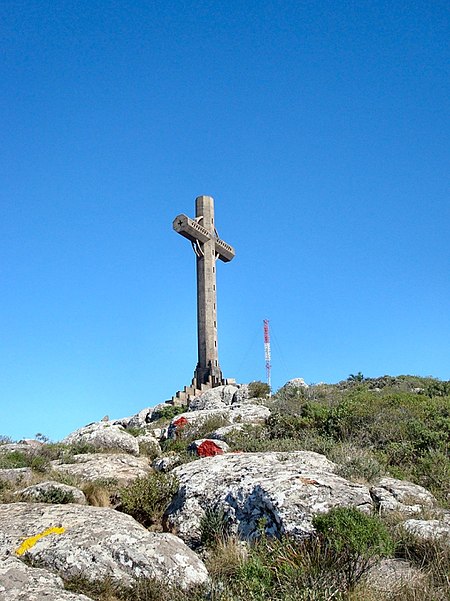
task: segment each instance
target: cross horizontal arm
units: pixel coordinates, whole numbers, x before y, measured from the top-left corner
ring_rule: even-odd
[[[222,240],[216,237],[215,244],[215,250],[217,255],[219,259],[225,262],[229,262],[234,258],[235,254],[234,248],[229,245]]]
[[[196,221],[183,214],[179,214],[173,221],[173,229],[178,233],[194,243],[198,241],[199,242],[204,243],[214,239],[215,245],[215,251],[217,258],[225,262],[229,262],[234,258],[235,254],[234,248],[215,236],[215,234],[212,235],[209,231]]]
[[[203,243],[210,240],[211,236],[207,229],[195,221],[183,214],[179,214],[173,221],[173,229],[178,233],[192,242],[199,241]]]

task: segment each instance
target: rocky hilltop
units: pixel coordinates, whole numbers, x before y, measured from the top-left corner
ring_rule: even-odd
[[[366,379],[360,374],[336,385],[307,385],[300,377],[289,382],[270,399],[265,384],[219,386],[196,397],[187,408],[161,404],[120,419],[105,419],[82,427],[57,444],[42,439],[13,442],[3,437],[0,448],[0,600],[95,600],[110,601],[155,599],[270,600],[345,599],[449,599],[450,574],[450,459],[450,383],[407,376]]]

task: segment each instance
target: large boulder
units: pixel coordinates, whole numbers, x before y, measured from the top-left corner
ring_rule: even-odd
[[[24,501],[39,502],[51,502],[55,503],[68,502],[84,505],[88,503],[83,492],[78,488],[55,481],[44,481],[16,492],[17,497]],[[71,499],[67,501],[63,501],[64,498]]]
[[[290,380],[284,385],[284,388],[291,389],[308,389],[309,385],[305,382],[303,378],[294,378]]]
[[[28,566],[17,558],[13,557],[9,557],[0,562],[0,598],[4,601],[48,601],[91,601],[91,599],[84,595],[71,592],[64,590],[64,585],[63,581],[59,576],[41,568],[33,568]]]
[[[393,595],[400,593],[401,590],[412,585],[416,585],[424,580],[425,574],[416,567],[406,560],[395,558],[385,558],[371,566],[364,578],[366,586],[375,592]]]
[[[65,463],[61,460],[55,460],[51,462],[52,466],[55,471],[64,473],[74,477],[81,481],[114,480],[119,484],[124,485],[129,483],[137,478],[146,476],[151,470],[149,459],[146,457],[136,457],[124,454],[107,454],[100,453],[96,454],[83,454],[75,455],[72,459],[72,463]]]
[[[238,391],[239,387],[234,385],[225,385],[209,389],[191,401],[189,405],[189,410],[193,411],[209,409],[222,409],[232,404],[234,395]]]
[[[423,487],[408,481],[399,480],[394,478],[386,477],[381,479],[377,485],[371,488],[370,492],[377,508],[382,513],[394,512],[409,515],[421,513],[426,508],[431,508],[435,506],[437,502],[434,496],[428,490]]]
[[[171,534],[152,533],[136,522],[131,516],[106,508],[71,505],[59,505],[16,503],[0,506],[0,560],[12,555],[21,556],[66,578],[82,575],[92,581],[108,578],[123,584],[131,584],[134,578],[147,577],[186,587],[206,582],[208,577],[204,564],[180,539]]]
[[[169,437],[174,437],[176,432],[181,430],[188,426],[194,428],[201,428],[206,422],[223,421],[222,425],[243,424],[260,424],[265,422],[271,414],[270,410],[266,406],[250,403],[236,404],[220,409],[206,409],[186,412],[175,417],[172,421],[167,432]],[[212,429],[216,430],[217,426]]]
[[[126,425],[121,419],[121,421],[126,428],[133,428],[148,429],[153,421],[159,419],[161,412],[171,406],[166,403],[161,403],[153,407],[148,407],[143,409],[136,414],[129,418],[128,417]],[[120,420],[116,420],[117,423]]]
[[[224,508],[230,530],[243,539],[252,539],[259,536],[262,528],[270,535],[290,534],[302,538],[313,532],[312,519],[315,514],[325,512],[336,506],[354,506],[364,511],[372,511],[373,505],[368,488],[348,481],[333,473],[336,466],[324,456],[313,452],[299,451],[298,452],[234,453],[209,457],[175,468],[174,472],[179,480],[179,489],[165,515],[166,527],[174,531],[189,544],[195,546],[200,540],[200,523],[206,509]]]
[[[103,450],[118,450],[135,455],[139,455],[139,445],[135,438],[130,434],[121,426],[108,421],[100,421],[86,426],[75,431],[61,441],[65,444],[87,444]]]
[[[137,435],[136,440],[139,447],[140,454],[145,455],[150,455],[157,456],[162,453],[161,447],[157,438],[151,433]]]

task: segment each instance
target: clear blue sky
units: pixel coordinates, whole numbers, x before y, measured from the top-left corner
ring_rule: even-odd
[[[171,230],[177,213],[193,214],[196,195],[212,195],[216,201],[216,220],[220,236],[236,248],[236,259],[218,266],[219,359],[225,376],[244,382],[264,378],[262,318],[269,318],[272,326],[273,380],[275,389],[292,377],[332,383],[360,370],[367,376],[408,373],[449,379],[450,155],[450,10],[448,1],[200,0],[107,1],[2,0],[0,11],[1,46],[0,329],[0,433],[20,439],[41,432],[56,440],[92,420],[129,415],[164,400],[190,381],[196,364],[195,261],[189,243]]]

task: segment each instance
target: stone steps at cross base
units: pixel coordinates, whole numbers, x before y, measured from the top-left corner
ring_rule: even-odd
[[[197,396],[199,396],[204,390],[200,390],[194,387],[190,386],[185,386],[183,390],[176,393],[171,399],[168,403],[176,406],[189,405],[190,401]]]
[[[200,389],[196,386],[193,385],[189,386],[185,386],[183,390],[176,393],[170,400],[166,401],[169,405],[170,404],[177,406],[185,405],[189,406],[190,401],[202,394],[204,392],[212,388],[211,384],[207,383],[208,384],[201,384]],[[222,385],[235,384],[236,380],[232,378],[228,378],[222,380]]]

